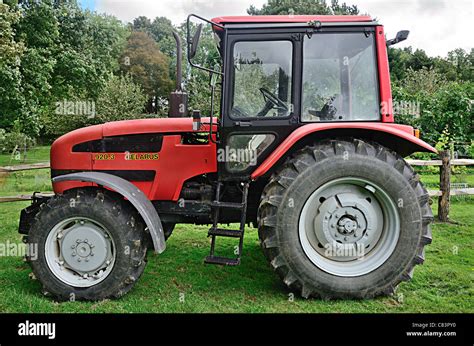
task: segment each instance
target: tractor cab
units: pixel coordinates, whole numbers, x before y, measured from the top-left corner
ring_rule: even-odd
[[[338,128],[350,127],[356,122],[392,123],[390,83],[386,49],[387,44],[382,26],[367,16],[272,16],[218,17],[210,21],[191,14],[188,18],[188,59],[192,66],[203,69],[221,77],[222,87],[218,136],[218,151],[224,153],[231,152],[236,160],[222,160],[218,162],[221,179],[241,179],[251,174],[295,129],[310,124],[322,126],[335,123]],[[192,18],[207,22],[211,25],[217,40],[222,63],[218,70],[193,64],[193,58],[198,48],[202,24],[192,33],[190,22]]]

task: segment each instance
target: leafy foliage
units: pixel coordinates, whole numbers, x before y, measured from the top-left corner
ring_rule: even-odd
[[[394,100],[400,100],[409,101],[419,104],[420,110],[419,116],[415,116],[411,114],[396,115],[397,122],[406,123],[419,128],[420,129],[424,139],[433,144],[437,143],[443,132],[446,128],[450,131],[444,133],[452,141],[457,142],[456,149],[465,144],[469,144],[473,137],[473,119],[474,119],[472,98],[474,98],[474,83],[470,82],[448,81],[439,73],[435,70],[423,69],[416,71],[410,69],[405,79],[396,83],[393,88],[393,96]]]
[[[149,99],[147,109],[149,113],[157,113],[159,110],[158,102],[159,97],[169,94],[172,88],[173,83],[169,76],[169,58],[160,51],[157,44],[146,32],[136,31],[131,34],[127,41],[127,44],[123,52],[120,60],[121,64],[121,70],[125,73],[130,74],[135,83],[139,84],[144,90]]]
[[[23,109],[25,102],[25,98],[22,92],[20,65],[21,58],[24,53],[25,48],[23,43],[19,39],[14,26],[20,19],[20,12],[9,7],[8,5],[0,3],[0,96],[0,127],[7,128],[11,128],[16,117],[15,113],[17,109]]]
[[[268,0],[267,4],[264,4],[261,9],[257,9],[253,4],[247,9],[247,13],[251,15],[275,15],[304,14],[309,15],[313,14],[326,15],[356,15],[360,13],[356,5],[348,5],[345,3],[339,4],[338,0],[332,0],[329,6],[326,0]]]
[[[96,121],[103,123],[104,122],[136,118],[142,113],[146,99],[146,98],[141,88],[136,84],[134,84],[130,76],[118,76],[111,74],[101,91],[97,100],[97,112]]]

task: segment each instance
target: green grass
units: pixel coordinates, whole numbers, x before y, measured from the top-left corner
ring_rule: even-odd
[[[202,260],[209,252],[209,241],[206,237],[207,227],[190,225],[178,225],[168,242],[166,251],[160,255],[149,253],[147,266],[143,275],[130,293],[118,300],[107,300],[100,302],[74,302],[58,303],[41,295],[40,283],[29,278],[30,268],[20,257],[0,257],[0,312],[222,312],[423,312],[474,312],[474,226],[472,220],[474,213],[474,199],[468,199],[452,203],[451,218],[460,224],[433,224],[433,243],[426,248],[426,263],[416,268],[413,280],[400,285],[395,296],[361,301],[323,301],[315,299],[305,300],[296,296],[290,300],[291,293],[271,269],[264,257],[258,243],[257,231],[249,227],[246,232],[242,264],[237,267],[224,267],[204,265]],[[11,173],[0,188],[1,195],[11,195],[39,190],[45,191],[50,189],[48,170]],[[19,212],[28,202],[0,203],[0,243],[22,241],[17,231]],[[218,251],[231,252],[236,242],[231,239],[218,239]]]
[[[33,148],[27,152],[26,157],[22,153],[20,157],[13,156],[10,154],[0,154],[0,166],[10,166],[22,164],[28,164],[49,161],[49,156],[50,146],[38,146]]]

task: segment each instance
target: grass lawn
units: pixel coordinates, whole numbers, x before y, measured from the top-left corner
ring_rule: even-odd
[[[259,248],[257,230],[247,227],[242,264],[237,267],[204,266],[203,261],[209,250],[209,241],[206,237],[207,227],[190,225],[178,225],[168,242],[166,251],[158,256],[150,252],[148,258],[148,264],[143,275],[131,292],[119,300],[107,300],[100,302],[76,302],[58,303],[41,295],[39,282],[29,278],[30,268],[20,257],[0,257],[0,312],[228,312],[449,312],[474,312],[474,292],[473,288],[474,268],[474,198],[464,198],[452,202],[451,218],[460,224],[433,224],[433,243],[426,247],[426,263],[416,267],[413,281],[400,284],[395,296],[362,301],[323,301],[314,299],[306,300],[296,296],[291,300],[291,293],[271,269]],[[50,190],[48,170],[13,173],[0,182],[0,195],[11,195]],[[21,237],[17,232],[19,213],[29,202],[0,203],[0,243],[21,241]],[[231,239],[218,239],[218,250],[229,253],[236,243]],[[435,210],[437,203],[432,203]],[[427,176],[433,182],[433,177]]]
[[[38,146],[33,148],[26,153],[26,158],[22,153],[20,157],[4,154],[0,155],[0,166],[10,166],[22,164],[28,164],[49,161],[49,154],[50,146]]]

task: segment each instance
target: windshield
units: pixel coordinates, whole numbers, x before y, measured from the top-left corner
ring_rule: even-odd
[[[304,48],[302,102],[302,120],[310,122],[320,121],[380,120],[379,110],[377,76],[377,71],[375,63],[375,55],[374,38],[371,33],[353,32],[355,33],[314,33],[311,38],[305,37]]]

